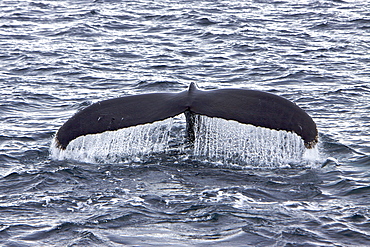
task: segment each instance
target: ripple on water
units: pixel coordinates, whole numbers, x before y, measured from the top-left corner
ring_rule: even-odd
[[[1,102],[0,107],[0,246],[68,246],[152,245],[185,246],[215,245],[296,246],[369,246],[368,171],[369,157],[369,60],[368,1],[308,1],[295,3],[282,1],[225,1],[221,2],[197,1],[99,1],[19,2],[0,1],[0,75]],[[232,127],[217,131],[223,147],[203,142],[196,144],[198,152],[216,160],[205,159],[189,154],[186,146],[180,147],[183,142],[184,120],[174,124],[168,135],[176,140],[165,147],[157,145],[158,149],[170,149],[163,153],[151,153],[144,158],[123,163],[119,151],[127,143],[118,136],[106,139],[116,143],[119,154],[115,156],[108,144],[101,144],[107,151],[96,163],[96,155],[100,155],[99,142],[78,151],[84,158],[90,155],[94,162],[85,163],[71,159],[51,160],[48,153],[52,136],[59,127],[79,109],[99,100],[155,91],[176,92],[186,89],[190,82],[197,82],[202,88],[213,89],[229,87],[255,89],[272,92],[294,101],[314,118],[320,133],[320,164],[302,163],[273,167],[269,162],[279,154],[265,155],[267,166],[243,166],[232,163],[233,154],[226,152],[235,141],[231,139]],[[250,135],[256,139],[260,134],[265,140],[267,133],[254,130]],[[258,146],[250,150],[249,154],[257,154]],[[270,134],[269,138],[277,141],[276,135]]]

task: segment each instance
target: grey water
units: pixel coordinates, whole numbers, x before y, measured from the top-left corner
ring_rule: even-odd
[[[370,68],[370,5],[369,1],[335,0],[277,1],[272,0],[218,1],[152,1],[84,0],[78,1],[26,0],[12,1],[2,0],[0,6],[0,246],[370,246]],[[201,89],[236,88],[256,89],[280,95],[294,102],[309,113],[317,124],[320,136],[317,153],[306,155],[299,140],[293,136],[249,127],[240,131],[238,126],[215,119],[205,119],[194,146],[183,146],[184,125],[181,117],[128,132],[124,130],[75,141],[74,148],[65,153],[53,152],[53,137],[60,126],[76,112],[99,100],[151,92],[178,92],[186,89],[191,82],[196,82]],[[155,134],[158,141],[150,142]]]

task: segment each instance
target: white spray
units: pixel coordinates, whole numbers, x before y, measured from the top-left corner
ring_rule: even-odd
[[[159,153],[165,153],[175,147],[182,153],[186,151],[187,155],[202,159],[229,164],[243,164],[267,167],[280,167],[290,163],[297,163],[309,159],[317,159],[317,149],[308,151],[305,147],[302,139],[297,135],[290,132],[273,130],[239,123],[235,121],[199,116],[195,118],[195,142],[188,148],[184,149],[186,140],[184,115],[182,114],[176,117],[153,123],[126,128],[115,131],[109,131],[99,134],[81,136],[70,142],[65,151],[57,148],[54,140],[51,146],[50,153],[53,159],[62,160],[67,159],[93,163],[114,163],[138,161]]]

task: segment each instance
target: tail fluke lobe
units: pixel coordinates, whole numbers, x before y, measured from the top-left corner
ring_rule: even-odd
[[[94,104],[77,113],[64,124],[58,131],[56,137],[57,142],[60,148],[65,149],[72,140],[80,136],[105,132],[142,124],[150,123],[172,117],[182,113],[186,114],[188,136],[189,140],[194,139],[194,121],[192,120],[195,114],[221,118],[228,120],[234,120],[246,124],[251,124],[256,126],[279,130],[292,131],[301,136],[305,143],[306,147],[311,148],[317,143],[317,131],[315,123],[310,116],[295,104],[281,97],[271,94],[253,90],[233,89],[225,89],[205,91],[199,90],[193,82],[187,91],[176,93],[156,93],[131,96],[102,101]]]
[[[279,96],[264,92],[252,90],[234,89],[220,89],[222,90],[202,91],[197,91],[197,94],[192,103],[190,110],[194,113],[204,115],[211,117],[217,117],[229,120],[234,120],[246,124],[278,130],[282,130],[294,132],[304,140],[306,147],[311,148],[316,144],[318,135],[316,125],[310,116],[298,106],[292,102]]]
[[[105,132],[142,124],[151,123],[173,117],[185,111],[185,105],[184,101],[186,98],[184,93],[155,93],[143,95],[130,96],[102,101],[94,104],[78,112],[63,125],[58,131],[56,135],[57,142],[61,149],[65,149],[70,141],[80,136]]]

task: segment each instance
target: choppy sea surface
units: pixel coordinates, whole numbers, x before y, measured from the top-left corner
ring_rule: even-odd
[[[106,0],[86,1],[2,0],[0,6],[0,246],[370,246],[370,1],[332,0],[277,1],[272,0],[204,1],[139,0],[131,1]],[[90,162],[74,157],[55,159],[50,153],[53,137],[60,126],[77,111],[99,100],[151,92],[178,92],[186,89],[191,82],[196,82],[201,89],[236,88],[256,89],[276,94],[293,101],[308,112],[317,124],[320,136],[318,147],[319,158],[311,162],[300,161],[282,166],[265,157],[269,164],[260,167],[252,161],[237,165],[228,159],[216,161],[176,152],[156,152],[141,159],[114,163],[109,159]]]

